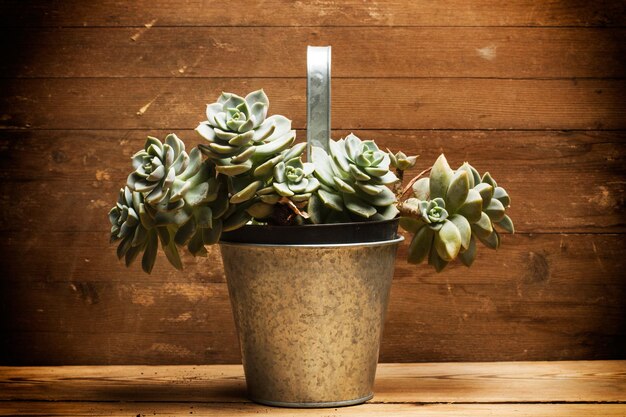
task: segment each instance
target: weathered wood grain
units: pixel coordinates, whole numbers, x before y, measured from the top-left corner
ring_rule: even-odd
[[[452,164],[457,166],[467,159],[482,172],[488,167],[492,175],[511,193],[513,204],[510,212],[519,232],[626,232],[624,205],[626,197],[626,134],[622,132],[550,132],[414,131],[354,131],[363,138],[374,139],[383,147],[421,155],[417,167],[406,176],[415,175],[434,161],[440,152],[444,152]],[[56,231],[91,231],[106,230],[109,226],[105,215],[114,203],[130,169],[130,157],[144,145],[145,137],[149,134],[164,138],[168,131],[26,131],[0,131],[1,190],[0,205],[0,230],[33,233]],[[194,132],[186,130],[178,132],[190,148],[203,140]],[[67,215],[77,203],[81,208],[81,216]],[[335,131],[335,137],[345,136],[350,131]],[[300,140],[306,136],[305,131],[298,131]]]
[[[626,402],[626,361],[575,361],[567,362],[425,363],[421,364],[380,364],[377,371],[374,399],[369,403],[410,403],[419,404],[442,403],[458,403],[591,402]],[[38,401],[148,401],[195,403],[246,403],[243,370],[240,365],[215,365],[211,366],[144,366],[36,367],[0,368],[1,400]]]
[[[620,256],[626,249],[626,239],[620,234],[517,234],[503,236],[503,246],[495,252],[480,246],[477,260],[470,273],[464,267],[452,265],[447,268],[445,274],[439,275],[424,265],[417,267],[404,262],[408,241],[401,244],[396,265],[395,280],[441,285],[445,283],[476,284],[531,285],[535,284],[576,285],[623,285],[621,273],[626,267],[626,259]],[[68,292],[72,283],[82,284],[95,283],[106,286],[118,283],[158,285],[176,283],[196,285],[225,282],[219,252],[216,246],[208,247],[209,253],[207,258],[194,258],[183,252],[184,272],[179,272],[169,265],[164,257],[158,256],[157,265],[161,266],[150,275],[144,274],[138,264],[126,269],[122,263],[117,261],[114,245],[109,245],[107,230],[96,232],[49,232],[38,235],[25,235],[19,232],[5,232],[0,243],[1,266],[4,273],[0,277],[8,290],[16,285],[31,283],[66,284]],[[70,293],[77,295],[80,287]]]
[[[241,362],[234,324],[230,317],[231,326],[227,328],[227,323],[216,325],[212,323],[207,329],[206,333],[197,332],[143,333],[137,331],[129,333],[118,331],[111,333],[93,331],[89,332],[64,333],[54,332],[3,332],[0,350],[3,365],[19,366],[24,365],[49,365],[136,364],[159,365],[166,363],[178,365],[191,364],[216,364]],[[205,308],[209,310],[212,306],[208,304]],[[89,329],[89,322],[84,327]]]
[[[554,80],[458,79],[380,79],[338,79],[333,82],[333,129],[626,129],[626,103],[623,99],[626,80],[587,79]],[[270,113],[283,114],[292,119],[294,128],[304,128],[306,119],[306,80],[277,78],[268,79],[248,78],[190,79],[174,78],[132,79],[23,79],[3,80],[6,88],[5,96],[0,98],[0,128],[75,129],[172,129],[195,128],[204,117],[205,104],[214,101],[223,90],[243,94],[263,87],[271,100]]]
[[[625,5],[620,1],[602,0],[597,1],[573,0],[569,1],[551,0],[542,1],[520,0],[512,2],[503,2],[496,0],[481,0],[469,2],[458,0],[445,2],[429,1],[403,1],[365,2],[357,0],[339,1],[301,1],[275,0],[259,2],[247,2],[245,6],[236,9],[225,7],[223,2],[216,0],[170,0],[121,2],[114,0],[93,2],[69,1],[50,3],[43,0],[25,2],[18,0],[4,0],[0,6],[1,24],[8,26],[151,26],[353,26],[625,26]]]
[[[375,386],[376,396],[372,403],[423,403],[456,402],[474,403],[507,402],[613,402],[626,400],[624,388],[626,368],[625,361],[576,361],[572,362],[532,362],[386,364],[379,365]],[[244,386],[243,370],[240,365],[217,365],[213,366],[168,366],[40,367],[0,368],[0,381],[5,389],[0,394],[1,400],[38,400],[123,401],[248,402],[242,395]]]
[[[473,284],[435,277],[423,270],[427,283],[398,279],[393,288],[388,331],[398,333],[404,326],[406,334],[431,333],[448,334],[483,334],[487,332],[506,336],[521,331],[543,330],[554,333],[560,329],[571,334],[594,330],[598,318],[603,318],[604,330],[608,335],[618,332],[626,320],[619,313],[625,302],[619,299],[626,290],[622,284],[610,284],[599,278],[596,284],[579,283],[574,276],[568,284],[513,282],[505,278],[486,284]],[[5,318],[0,323],[2,330],[13,332],[56,332],[60,334],[86,332],[201,333],[216,338],[224,329],[233,328],[226,285],[221,283],[109,283],[82,281],[51,283],[41,282],[12,283],[10,297],[4,282],[3,309]],[[425,311],[431,311],[432,316],[425,320]],[[491,322],[489,327],[485,326],[484,321]]]
[[[626,292],[622,277],[625,239],[620,235],[518,235],[507,238],[501,250],[487,260],[487,249],[481,251],[471,274],[463,266],[454,266],[444,275],[438,275],[426,266],[415,267],[398,260],[381,353],[382,361],[507,360],[606,358],[623,358],[626,347],[624,312]],[[0,249],[4,279],[0,284],[0,360],[5,364],[233,363],[240,360],[227,292],[217,252],[197,262],[186,259],[186,272],[176,272],[170,267],[159,268],[154,277],[143,274],[137,266],[127,270],[115,263],[113,248],[107,248],[105,234],[95,234],[95,246],[81,239],[86,233],[70,235],[48,234],[28,249],[19,249],[11,238]],[[165,260],[161,256],[157,263],[164,266]],[[404,257],[404,247],[398,258]]]
[[[327,409],[307,409],[293,410],[268,407],[250,403],[221,404],[217,403],[122,403],[118,404],[104,403],[56,402],[8,402],[0,403],[0,415],[13,416],[60,416],[64,417],[83,416],[114,416],[127,417],[131,415],[143,416],[158,415],[199,415],[227,417],[236,417],[257,415],[278,416],[333,417],[338,416],[379,417],[396,415],[410,417],[456,417],[460,415],[468,417],[482,417],[488,415],[520,417],[588,417],[592,416],[611,417],[623,417],[626,412],[626,405],[622,404],[388,404],[368,403],[354,407]]]
[[[625,74],[626,33],[624,29],[544,28],[409,28],[405,27],[385,28],[178,28],[152,28],[135,41],[136,28],[86,28],[7,31],[5,35],[15,40],[0,46],[0,52],[4,58],[0,64],[0,73],[20,77],[305,77],[306,73],[306,46],[313,44],[333,45],[333,78],[360,77],[472,77],[525,78],[621,77]]]
[[[9,348],[1,348],[3,365],[42,365],[140,364],[159,365],[164,363],[173,364],[206,364],[237,363],[241,361],[232,328],[222,332],[221,336],[208,337],[209,333],[188,332],[170,333],[103,333],[87,332],[71,333],[37,332],[23,333],[3,332],[3,341]],[[468,335],[414,332],[404,338],[389,332],[384,335],[380,361],[492,361],[496,359],[509,360],[548,360],[607,359],[624,358],[623,352],[626,342],[619,335],[588,332],[577,337],[554,333],[555,340],[548,337],[545,332],[538,331],[528,339],[524,339],[529,333],[518,336],[507,334],[492,335],[488,334]]]
[[[216,249],[205,260],[186,258],[183,274],[165,266],[147,277],[136,266],[128,271],[115,261],[113,248],[108,245],[106,213],[128,171],[128,157],[140,147],[149,129],[162,137],[166,130],[180,131],[191,147],[197,140],[191,130],[204,118],[204,106],[224,90],[244,93],[263,86],[272,100],[271,113],[282,113],[292,118],[304,139],[306,85],[303,47],[308,44],[333,44],[333,127],[376,139],[384,147],[422,154],[423,166],[444,150],[454,166],[469,159],[480,171],[486,167],[513,195],[512,215],[521,234],[507,237],[499,253],[481,252],[471,273],[457,265],[439,276],[425,267],[413,268],[404,262],[406,245],[400,250],[381,357],[385,361],[626,358],[626,287],[623,278],[626,256],[626,3],[613,1],[270,1],[227,7],[215,0],[60,2],[8,0],[0,3],[0,26],[6,42],[0,47],[0,362],[7,364],[227,363],[240,361],[223,272]],[[551,405],[550,413],[530,405],[501,405],[505,409],[398,405],[399,408],[368,409],[373,414],[591,414],[590,408],[571,409],[569,404]],[[98,409],[47,403],[43,412],[28,402],[0,413],[101,413]],[[147,410],[121,405],[103,412],[134,415]],[[250,404],[233,404],[229,412],[234,415],[253,411]],[[603,409],[603,414],[624,414],[623,408]],[[206,414],[217,411],[208,402],[200,405]],[[171,404],[169,413],[191,411]],[[455,387],[455,376],[441,378]],[[396,407],[394,404],[373,404],[366,407]]]

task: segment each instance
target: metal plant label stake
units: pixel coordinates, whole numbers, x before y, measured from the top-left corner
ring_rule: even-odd
[[[331,100],[331,76],[330,72],[331,64],[331,46],[320,47],[308,46],[307,53],[307,160],[311,162],[311,147],[316,146],[320,147],[328,151],[331,126],[330,122]]]

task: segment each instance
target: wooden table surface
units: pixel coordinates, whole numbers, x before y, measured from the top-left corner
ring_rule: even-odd
[[[297,410],[266,407],[249,402],[245,397],[245,382],[241,365],[185,366],[99,366],[45,367],[0,367],[0,415],[95,416],[209,415],[228,416],[258,415],[305,416],[525,416],[626,416],[626,361],[569,361],[562,362],[421,363],[417,364],[381,364],[378,369],[374,399],[363,405],[341,408]]]

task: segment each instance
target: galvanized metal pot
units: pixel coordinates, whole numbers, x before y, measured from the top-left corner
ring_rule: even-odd
[[[402,238],[393,233],[392,239],[370,242],[307,244],[274,244],[221,242],[221,249],[235,321],[237,326],[249,396],[253,401],[270,405],[292,407],[332,407],[359,404],[373,397],[372,391],[397,247]]]

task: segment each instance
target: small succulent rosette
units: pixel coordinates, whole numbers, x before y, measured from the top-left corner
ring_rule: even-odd
[[[319,182],[313,175],[314,167],[312,163],[303,163],[300,156],[298,156],[277,164],[274,169],[273,181],[271,185],[259,191],[261,201],[267,204],[276,204],[282,202],[291,201],[297,208],[303,208],[307,205],[312,193],[316,191],[320,186]]]
[[[388,155],[390,159],[390,165],[398,171],[405,171],[415,166],[418,156],[407,156],[404,152],[400,151],[395,154],[388,150]]]

